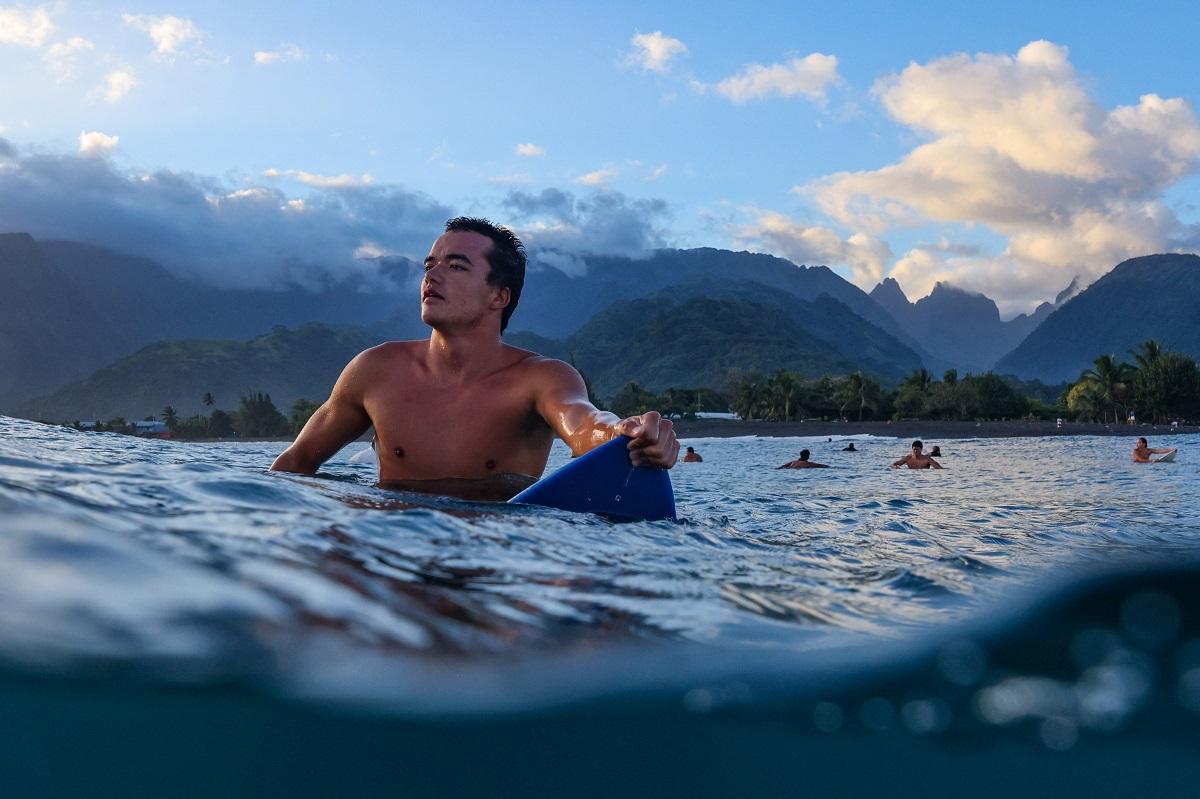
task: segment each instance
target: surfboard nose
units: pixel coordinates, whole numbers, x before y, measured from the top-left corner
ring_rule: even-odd
[[[532,504],[578,512],[585,512],[638,520],[677,519],[672,482],[667,470],[649,467],[636,467],[631,463],[627,448],[630,437],[620,436],[566,464],[508,501],[513,504]]]

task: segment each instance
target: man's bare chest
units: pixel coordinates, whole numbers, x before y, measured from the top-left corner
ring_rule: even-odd
[[[366,396],[365,406],[375,427],[381,479],[421,479],[486,476],[506,472],[529,473],[542,450],[548,450],[552,433],[537,414],[530,394],[507,381],[493,380],[466,386],[436,386],[417,380],[399,380],[379,386]]]

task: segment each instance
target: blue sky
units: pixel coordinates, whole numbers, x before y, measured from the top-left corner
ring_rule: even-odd
[[[372,253],[422,254],[444,213],[484,214],[517,227],[550,262],[568,263],[571,252],[637,252],[656,246],[711,246],[769,251],[800,263],[826,263],[867,290],[883,276],[895,276],[914,300],[940,279],[986,292],[1010,315],[1053,295],[1077,274],[1091,280],[1125,257],[1169,249],[1195,250],[1200,239],[1200,128],[1194,110],[1200,66],[1193,42],[1200,13],[1193,4],[1019,3],[967,10],[962,4],[748,3],[699,10],[691,3],[456,4],[378,3],[58,3],[13,5],[0,0],[0,132],[10,151],[0,163],[0,228],[100,241],[215,280],[346,269]]]

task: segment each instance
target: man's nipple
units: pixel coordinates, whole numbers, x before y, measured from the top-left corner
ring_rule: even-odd
[[[399,447],[395,447],[393,451],[395,456],[398,458],[405,458],[405,452],[403,448],[398,446]]]

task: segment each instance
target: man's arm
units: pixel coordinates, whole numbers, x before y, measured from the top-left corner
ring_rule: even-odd
[[[340,375],[328,399],[311,417],[295,440],[272,464],[271,470],[310,474],[314,474],[321,465],[344,446],[364,433],[372,423],[364,407],[362,397],[367,356],[365,352],[355,357]]]
[[[538,364],[536,411],[570,448],[575,456],[581,455],[619,435],[626,435],[632,439],[628,446],[632,463],[636,466],[654,466],[660,468],[671,468],[677,462],[679,447],[671,421],[662,419],[659,413],[654,411],[620,420],[615,414],[597,409],[588,399],[585,385],[577,370],[562,362],[547,359]]]
[[[895,469],[899,468],[907,462],[908,456],[906,455],[898,460],[891,464],[891,468]]]
[[[941,469],[943,468],[937,461],[932,458],[929,458],[929,461],[932,469]]]

